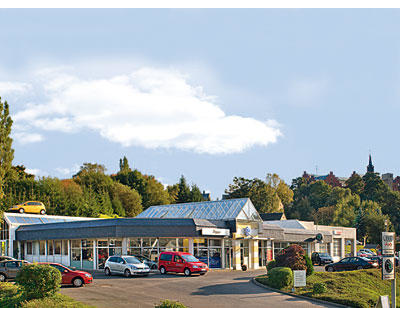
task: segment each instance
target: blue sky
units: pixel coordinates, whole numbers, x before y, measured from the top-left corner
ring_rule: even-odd
[[[201,188],[210,191],[213,198],[220,197],[234,176],[263,178],[268,173],[276,172],[287,182],[306,171],[322,174],[332,171],[339,176],[349,176],[353,170],[364,173],[370,149],[377,172],[400,174],[398,159],[400,152],[396,142],[400,95],[399,38],[400,22],[399,9],[214,9],[44,10],[4,10],[0,11],[0,96],[11,104],[14,121],[15,164],[23,164],[40,175],[70,177],[83,162],[96,162],[104,164],[110,173],[117,171],[119,158],[126,155],[135,168],[154,175],[165,184],[176,183],[182,173]]]

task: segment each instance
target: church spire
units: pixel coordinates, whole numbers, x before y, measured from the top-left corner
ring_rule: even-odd
[[[371,172],[374,173],[374,167],[372,163],[372,161],[371,154],[369,154],[369,163],[367,167],[367,172]]]

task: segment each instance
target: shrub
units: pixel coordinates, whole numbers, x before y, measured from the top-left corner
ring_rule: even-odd
[[[0,308],[14,308],[19,307],[24,300],[25,300],[23,292],[21,288],[16,285],[9,283],[4,282],[6,283],[0,283]]]
[[[300,246],[296,244],[288,247],[282,250],[275,258],[277,267],[287,267],[292,269],[293,270],[306,270],[306,261],[304,257],[305,253],[304,249]]]
[[[311,259],[307,256],[309,255],[305,255],[304,257],[306,266],[306,275],[309,276],[313,274],[314,273],[314,269]]]
[[[313,286],[313,293],[316,294],[322,294],[326,292],[327,291],[327,287],[325,283],[315,283]]]
[[[280,289],[287,287],[291,285],[293,281],[293,273],[291,269],[286,267],[277,267],[268,271],[267,276],[268,276],[267,280],[267,284],[272,287]]]
[[[160,304],[155,306],[155,308],[185,308],[187,307],[183,304],[179,302],[173,301],[167,299],[165,300],[160,302]]]
[[[276,267],[276,262],[277,261],[273,260],[269,262],[268,263],[266,269],[267,267],[267,271],[268,271]]]
[[[23,289],[28,300],[42,298],[47,297],[53,295],[57,292],[60,287],[61,279],[61,273],[55,268],[48,265],[29,264],[31,265],[26,265],[21,268],[16,277],[16,284],[20,285]]]

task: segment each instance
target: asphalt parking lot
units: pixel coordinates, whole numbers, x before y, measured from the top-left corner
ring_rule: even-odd
[[[132,308],[151,308],[164,299],[179,301],[189,307],[200,308],[214,308],[218,307],[229,308],[276,308],[280,307],[287,308],[304,308],[331,307],[321,303],[317,303],[264,289],[250,282],[252,277],[265,273],[265,269],[254,271],[212,271],[203,276],[188,276],[169,274],[168,275],[152,274],[147,277],[139,277],[125,278],[121,276],[106,277],[101,273],[94,273],[94,283],[81,288],[63,287],[61,293],[88,304],[104,308],[108,307],[115,308],[127,307]]]

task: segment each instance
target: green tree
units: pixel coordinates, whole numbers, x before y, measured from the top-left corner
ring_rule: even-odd
[[[10,136],[13,122],[10,116],[9,110],[9,106],[7,102],[2,103],[0,96],[0,200],[2,200],[4,196],[4,192],[5,180],[6,175],[10,170],[12,166],[12,162],[14,157],[14,150],[12,147],[12,139]]]
[[[280,201],[279,197],[272,187],[263,181],[259,179],[254,179],[249,194],[249,196],[255,207],[260,213],[267,213],[278,212],[280,209]]]
[[[363,191],[360,196],[362,200],[369,200],[374,201],[380,203],[384,202],[385,196],[389,190],[388,186],[382,180],[377,173],[368,172],[363,176],[363,180],[365,184]]]
[[[119,215],[123,215],[121,213],[129,217],[134,217],[143,211],[142,204],[142,200],[140,194],[136,190],[132,189],[127,186],[117,182],[115,182],[112,186],[113,197],[114,205],[118,205],[119,202],[122,206],[125,212],[121,212],[119,209],[116,213]]]
[[[179,190],[179,185],[178,183],[176,184],[167,186],[167,190],[170,196],[172,203],[177,203]]]
[[[363,193],[364,185],[365,185],[363,180],[361,176],[354,172],[353,173],[350,178],[347,179],[345,183],[346,188],[349,188],[353,194],[361,195],[362,191]]]
[[[122,160],[121,158],[120,161],[120,173],[125,173],[130,172],[132,171],[129,165],[128,160],[125,155]]]
[[[105,166],[100,164],[94,163],[83,163],[83,164],[77,174],[74,175],[73,178],[78,177],[80,177],[88,173],[96,173],[105,174],[106,170]]]
[[[179,189],[177,197],[177,203],[185,203],[190,202],[191,196],[191,194],[189,186],[187,184],[185,177],[182,175],[179,180],[178,187]]]
[[[160,182],[156,180],[154,176],[145,176],[145,189],[142,195],[143,209],[146,209],[151,206],[156,205],[163,205],[171,203],[171,198],[167,190],[165,190],[164,185]]]
[[[277,174],[267,174],[265,181],[257,178],[252,179],[248,179],[241,177],[234,177],[233,182],[224,192],[231,198],[244,198],[249,197],[258,211],[262,213],[277,212],[282,211],[282,207],[288,209],[293,200],[294,193],[286,184],[283,180],[281,180]]]
[[[199,202],[204,201],[203,196],[198,186],[194,184],[191,186],[190,197],[190,201],[193,202]]]
[[[234,177],[233,180],[233,184],[229,184],[229,188],[225,190],[225,192],[229,197],[230,198],[244,198],[249,197],[251,188],[253,184],[253,180],[248,179],[241,177]]]

